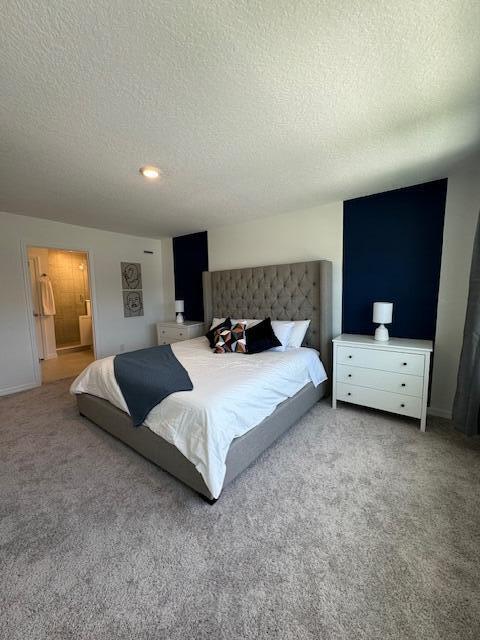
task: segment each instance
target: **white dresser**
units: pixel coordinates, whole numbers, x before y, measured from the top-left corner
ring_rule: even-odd
[[[420,429],[425,432],[430,366],[430,356],[433,350],[432,341],[392,338],[387,342],[374,341],[373,336],[342,334],[333,340],[334,360],[332,394],[332,407],[336,408],[337,399],[343,401],[401,414],[420,419]]]
[[[176,323],[174,320],[169,322],[159,322],[156,324],[157,336],[157,345],[163,345],[194,338],[204,335],[204,322],[196,321],[186,321],[183,323]]]

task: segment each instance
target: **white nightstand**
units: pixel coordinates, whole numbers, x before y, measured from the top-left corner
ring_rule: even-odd
[[[194,338],[204,335],[204,322],[196,321],[186,321],[182,323],[178,323],[174,321],[168,322],[159,322],[156,324],[157,336],[157,345],[163,345]]]
[[[332,407],[336,408],[337,399],[348,402],[396,413],[420,419],[420,430],[425,432],[430,366],[430,355],[433,350],[433,342],[426,340],[419,340],[392,338],[387,342],[374,341],[373,336],[342,334],[333,340],[334,359],[332,393]]]

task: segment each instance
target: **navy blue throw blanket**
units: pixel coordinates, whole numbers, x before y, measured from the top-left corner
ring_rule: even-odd
[[[165,398],[171,394],[180,391],[191,391],[194,387],[187,372],[174,355],[170,345],[162,345],[117,355],[114,359],[114,371],[115,377],[128,407],[134,426],[141,426],[150,411]]]

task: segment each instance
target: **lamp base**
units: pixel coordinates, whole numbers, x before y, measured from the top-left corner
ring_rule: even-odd
[[[380,324],[377,328],[375,332],[374,338],[376,341],[380,341],[385,342],[389,340],[389,333],[387,328],[382,324]]]
[[[176,318],[176,322],[180,324],[184,323],[184,318],[182,313],[177,313]]]

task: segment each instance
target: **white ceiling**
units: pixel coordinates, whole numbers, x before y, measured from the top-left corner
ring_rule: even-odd
[[[445,176],[458,161],[478,149],[480,142],[480,2],[476,0],[166,0],[85,0],[75,3],[47,0],[5,0],[0,23],[0,210],[148,236],[173,235],[209,228],[214,225],[298,209]],[[149,184],[137,172],[144,163],[156,163],[165,173],[163,181]]]

